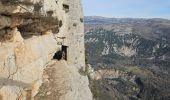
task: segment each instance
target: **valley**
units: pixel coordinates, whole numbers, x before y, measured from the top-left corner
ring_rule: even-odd
[[[85,32],[86,54],[86,58],[88,64],[92,65],[95,74],[100,72],[101,78],[97,79],[96,86],[96,91],[100,91],[97,97],[96,95],[97,100],[103,100],[105,97],[108,100],[125,100],[166,100],[170,99],[170,54],[170,20],[154,18],[155,19],[147,19],[117,18],[108,18],[96,16],[91,16],[89,17],[85,17]],[[118,73],[118,77],[113,77],[116,71],[117,75]],[[115,72],[110,73],[111,70],[114,70]],[[122,77],[122,73],[125,73]],[[104,73],[106,74],[101,74],[101,72]]]

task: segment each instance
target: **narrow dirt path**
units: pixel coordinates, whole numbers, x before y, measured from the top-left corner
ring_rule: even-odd
[[[43,74],[44,79],[44,83],[43,84],[40,88],[40,92],[38,94],[35,98],[35,100],[83,100],[79,98],[88,98],[86,99],[89,100],[91,99],[89,98],[90,96],[90,94],[87,94],[89,97],[83,97],[84,95],[84,94],[89,93],[88,85],[88,81],[87,77],[83,76],[81,76],[78,72],[77,68],[74,67],[74,66],[63,60],[59,61],[53,60],[55,61],[50,62],[46,69],[44,71],[44,76]]]

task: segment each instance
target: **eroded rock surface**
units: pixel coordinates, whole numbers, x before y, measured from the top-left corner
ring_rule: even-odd
[[[91,93],[88,87],[88,81],[87,77],[83,77],[78,74],[78,69],[85,67],[84,40],[83,14],[82,11],[81,0],[74,0],[70,1],[66,0],[0,0],[0,63],[0,100],[32,100],[39,92],[39,87],[44,83],[43,78],[44,69],[52,59],[55,59],[54,55],[58,52],[65,52],[65,60],[71,64],[72,68],[67,68],[68,66],[61,64],[61,66],[55,66],[59,69],[55,78],[56,78],[60,78],[57,81],[52,82],[56,87],[60,87],[67,90],[63,91],[67,93],[58,99],[65,100],[91,100]],[[66,83],[62,85],[58,83],[61,79],[61,81],[66,81]],[[50,100],[56,100],[59,98],[52,96],[54,98],[47,98]],[[75,90],[68,90],[63,86],[66,86]],[[53,90],[54,94],[60,95],[60,93]],[[81,95],[85,92],[87,95]],[[62,76],[64,76],[64,79],[61,78]],[[85,99],[86,96],[90,97]],[[48,94],[52,94],[49,91]],[[50,78],[53,78],[51,75]],[[70,76],[70,72],[72,73]]]
[[[43,97],[44,99],[45,100],[92,100],[92,96],[89,87],[88,89],[88,84],[89,84],[88,80],[86,76],[83,76],[78,73],[78,71],[74,65],[63,60],[59,61],[53,61],[48,64],[46,69],[44,71],[44,76],[43,74],[44,79],[44,83],[43,84],[40,88],[40,92],[38,94],[35,98],[35,100],[41,100]],[[49,88],[46,88],[47,87]]]
[[[1,79],[1,83],[2,89],[7,88],[8,88],[9,91],[12,91],[16,89],[16,93],[17,91],[20,96],[23,90],[29,88],[31,91],[35,83],[40,81],[42,79],[43,69],[46,64],[53,58],[53,56],[57,49],[59,50],[61,48],[52,45],[57,44],[56,40],[55,40],[53,35],[52,34],[45,35],[41,37],[37,37],[31,38],[21,42],[7,44],[3,44],[0,48],[0,55],[2,56],[0,61],[1,75],[0,73]],[[6,100],[14,100],[13,98],[11,99],[3,99]],[[4,96],[2,97],[6,97],[6,95],[1,94]],[[34,92],[38,91],[39,90],[35,90]],[[11,87],[11,88],[8,87],[12,86]],[[11,93],[13,92],[8,92]]]

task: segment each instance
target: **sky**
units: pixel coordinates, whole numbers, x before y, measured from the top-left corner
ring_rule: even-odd
[[[126,18],[165,18],[170,19],[170,0],[83,0],[84,15],[87,16],[98,16],[109,17]]]

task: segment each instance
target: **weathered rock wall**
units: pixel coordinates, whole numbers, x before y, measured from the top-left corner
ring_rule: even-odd
[[[1,79],[1,83],[2,89],[0,90],[3,94],[4,90],[5,89],[9,89],[6,91],[14,91],[18,92],[17,94],[15,93],[16,92],[3,95],[4,99],[5,100],[13,100],[14,97],[11,95],[16,95],[15,97],[19,96],[17,95],[22,95],[21,93],[25,90],[32,90],[34,86],[34,84],[39,84],[40,87],[41,83],[42,76],[43,72],[43,68],[44,69],[46,64],[52,59],[53,55],[56,51],[58,48],[58,50],[61,48],[53,46],[53,44],[56,44],[56,40],[54,38],[52,34],[48,34],[40,37],[36,37],[25,40],[22,42],[13,43],[9,43],[5,44],[0,47],[0,55],[2,56],[0,59],[0,65],[1,71],[0,75]],[[37,90],[31,92],[33,93],[38,91],[38,87],[37,86]],[[18,91],[19,89],[20,91],[20,92]]]
[[[70,63],[65,61],[66,60],[56,61],[54,60],[50,62],[44,72],[43,77],[44,79],[43,84],[40,88],[40,92],[36,95],[35,100],[39,100],[42,98],[45,100],[92,100],[92,95],[89,88],[89,82],[86,76],[80,75],[78,70],[74,65]],[[45,88],[46,87],[48,88]]]
[[[17,100],[15,99],[24,100],[29,98],[29,97],[33,99],[38,92],[40,87],[43,82],[42,79],[43,71],[51,60],[53,59],[54,54],[58,51],[62,50],[62,45],[67,47],[66,53],[67,51],[67,62],[73,64],[76,68],[80,69],[85,67],[84,45],[83,18],[81,0],[0,0],[0,61],[0,100]],[[87,77],[82,80],[87,81]]]
[[[65,39],[60,39],[64,45],[68,46],[68,61],[75,64],[78,68],[84,67],[85,65],[85,58],[84,37],[84,31],[83,14],[82,9],[81,0],[67,0],[62,2],[64,3],[62,4],[69,4],[69,11],[63,13],[66,13],[62,21],[67,24],[63,24],[63,28],[62,26],[58,35],[57,33],[57,37],[62,37]]]

